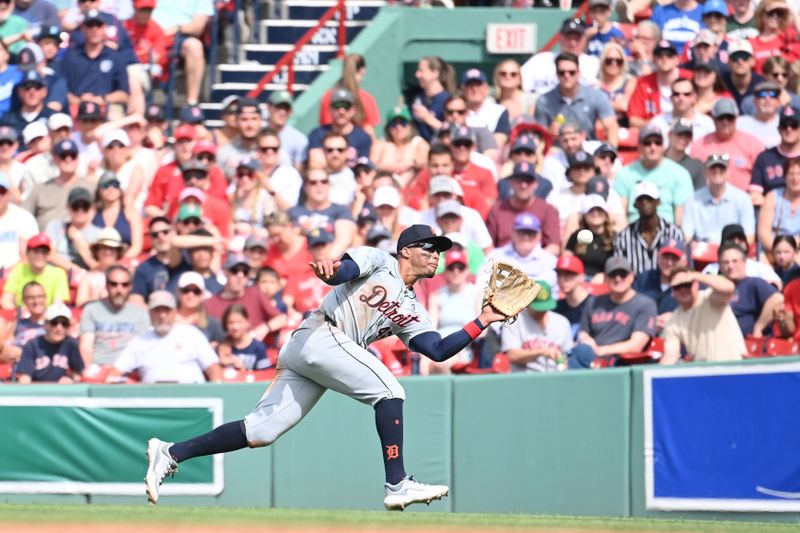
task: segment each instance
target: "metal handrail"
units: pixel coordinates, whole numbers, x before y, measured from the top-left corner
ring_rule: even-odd
[[[284,54],[271,71],[265,74],[254,89],[247,93],[248,98],[257,98],[268,84],[285,68],[287,68],[287,90],[293,94],[294,76],[294,59],[296,55],[313,37],[327,23],[339,13],[338,42],[337,58],[343,58],[345,54],[346,38],[346,18],[345,0],[337,0],[336,4],[328,9],[320,18],[316,25],[308,30],[295,44],[292,49]]]

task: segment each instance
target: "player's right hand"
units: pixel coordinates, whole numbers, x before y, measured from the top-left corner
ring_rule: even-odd
[[[341,265],[341,260],[322,259],[324,260],[314,261],[308,263],[318,278],[324,281],[330,280],[336,273]]]

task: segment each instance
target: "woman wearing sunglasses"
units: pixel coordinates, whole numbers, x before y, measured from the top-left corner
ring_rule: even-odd
[[[113,172],[117,177],[124,196],[125,204],[142,209],[147,195],[147,189],[144,182],[144,172],[142,166],[133,159],[130,149],[131,142],[126,132],[120,129],[105,132],[102,141],[102,149],[103,157],[100,165],[94,173],[93,179],[97,180],[107,171]]]
[[[137,210],[127,206],[124,198],[120,181],[117,175],[109,170],[101,175],[95,194],[95,213],[91,224],[100,228],[114,228],[118,233],[122,241],[128,247],[124,256],[128,258],[135,258],[142,252],[143,242],[143,224],[141,216]]]
[[[497,102],[508,110],[509,119],[512,123],[515,118],[524,115],[534,115],[537,93],[523,92],[520,71],[520,65],[515,59],[507,59],[500,62],[495,68],[493,76],[494,88],[494,98]]]
[[[604,46],[600,56],[600,71],[597,86],[610,100],[613,108],[617,115],[617,119],[621,127],[628,126],[628,106],[635,87],[637,79],[629,74],[627,61],[623,47],[616,42],[611,41]]]
[[[754,15],[755,25],[759,32],[757,36],[748,39],[752,47],[756,62],[754,70],[760,74],[763,70],[764,62],[771,57],[783,57],[791,63],[800,59],[800,44],[797,40],[798,34],[796,26],[797,20],[796,16],[785,0],[762,0],[757,7]]]
[[[386,140],[373,143],[371,158],[379,170],[394,175],[403,187],[407,185],[420,169],[426,165],[429,149],[428,143],[417,134],[409,109],[405,106],[397,106],[387,114],[384,132]]]
[[[791,65],[784,57],[778,56],[774,56],[764,60],[763,70],[763,74],[766,80],[776,84],[781,88],[778,98],[778,102],[781,107],[790,106],[796,108],[800,108],[800,95],[789,91],[787,87],[789,83],[789,77],[791,73]],[[755,96],[751,94],[745,97],[742,101],[740,108],[743,115],[755,115]]]

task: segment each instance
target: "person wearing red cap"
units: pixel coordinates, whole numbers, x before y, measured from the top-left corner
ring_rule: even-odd
[[[182,175],[182,167],[192,158],[198,137],[196,127],[185,123],[174,130],[175,145],[174,149],[175,161],[161,166],[156,173],[150,185],[145,203],[145,212],[148,217],[165,216],[171,219],[177,214],[178,206],[178,197],[186,185]],[[227,181],[219,166],[211,165],[208,171],[208,186],[205,193],[227,202]]]
[[[167,45],[167,38],[161,26],[151,18],[152,12],[156,5],[156,0],[134,0],[133,4],[134,10],[134,16],[123,23],[131,39],[134,50],[142,66],[148,69],[150,78],[157,79],[166,73],[168,56]],[[144,85],[145,90],[149,90],[150,83]]]
[[[431,293],[428,299],[428,308],[431,319],[432,326],[443,335],[447,335],[458,330],[479,311],[478,306],[481,300],[479,287],[470,281],[470,273],[468,268],[469,258],[466,250],[459,251],[450,249],[444,256],[445,270],[443,275],[446,284]],[[471,346],[467,346],[460,354],[444,362],[434,362],[427,358],[420,358],[420,375],[437,374],[449,374],[452,366],[457,362],[471,360],[474,355]]]
[[[584,308],[593,298],[589,293],[584,284],[585,276],[585,271],[583,263],[576,255],[561,255],[556,264],[557,285],[562,298],[556,302],[555,312],[567,318],[571,326],[573,339],[577,338],[582,313]]]
[[[48,305],[58,302],[66,302],[70,301],[69,284],[66,273],[62,268],[48,264],[47,259],[52,247],[50,239],[45,233],[39,233],[30,238],[26,245],[26,262],[20,262],[13,267],[4,286],[0,304],[3,309],[15,309],[23,304],[22,297],[22,290],[26,284],[32,281],[36,281],[44,288]]]
[[[687,265],[686,254],[686,246],[682,241],[671,240],[660,248],[656,262],[657,267],[643,272],[636,276],[633,286],[634,290],[651,298],[656,302],[658,315],[656,324],[658,329],[662,329],[678,305],[669,287],[669,281],[674,269]]]

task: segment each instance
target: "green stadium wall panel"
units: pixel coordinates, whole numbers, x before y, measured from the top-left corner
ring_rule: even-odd
[[[547,375],[519,374],[458,379],[454,383],[453,459],[454,467],[453,505],[456,512],[476,512],[627,516],[629,511],[629,467],[630,371],[626,369],[608,369],[601,372],[583,371]]]

